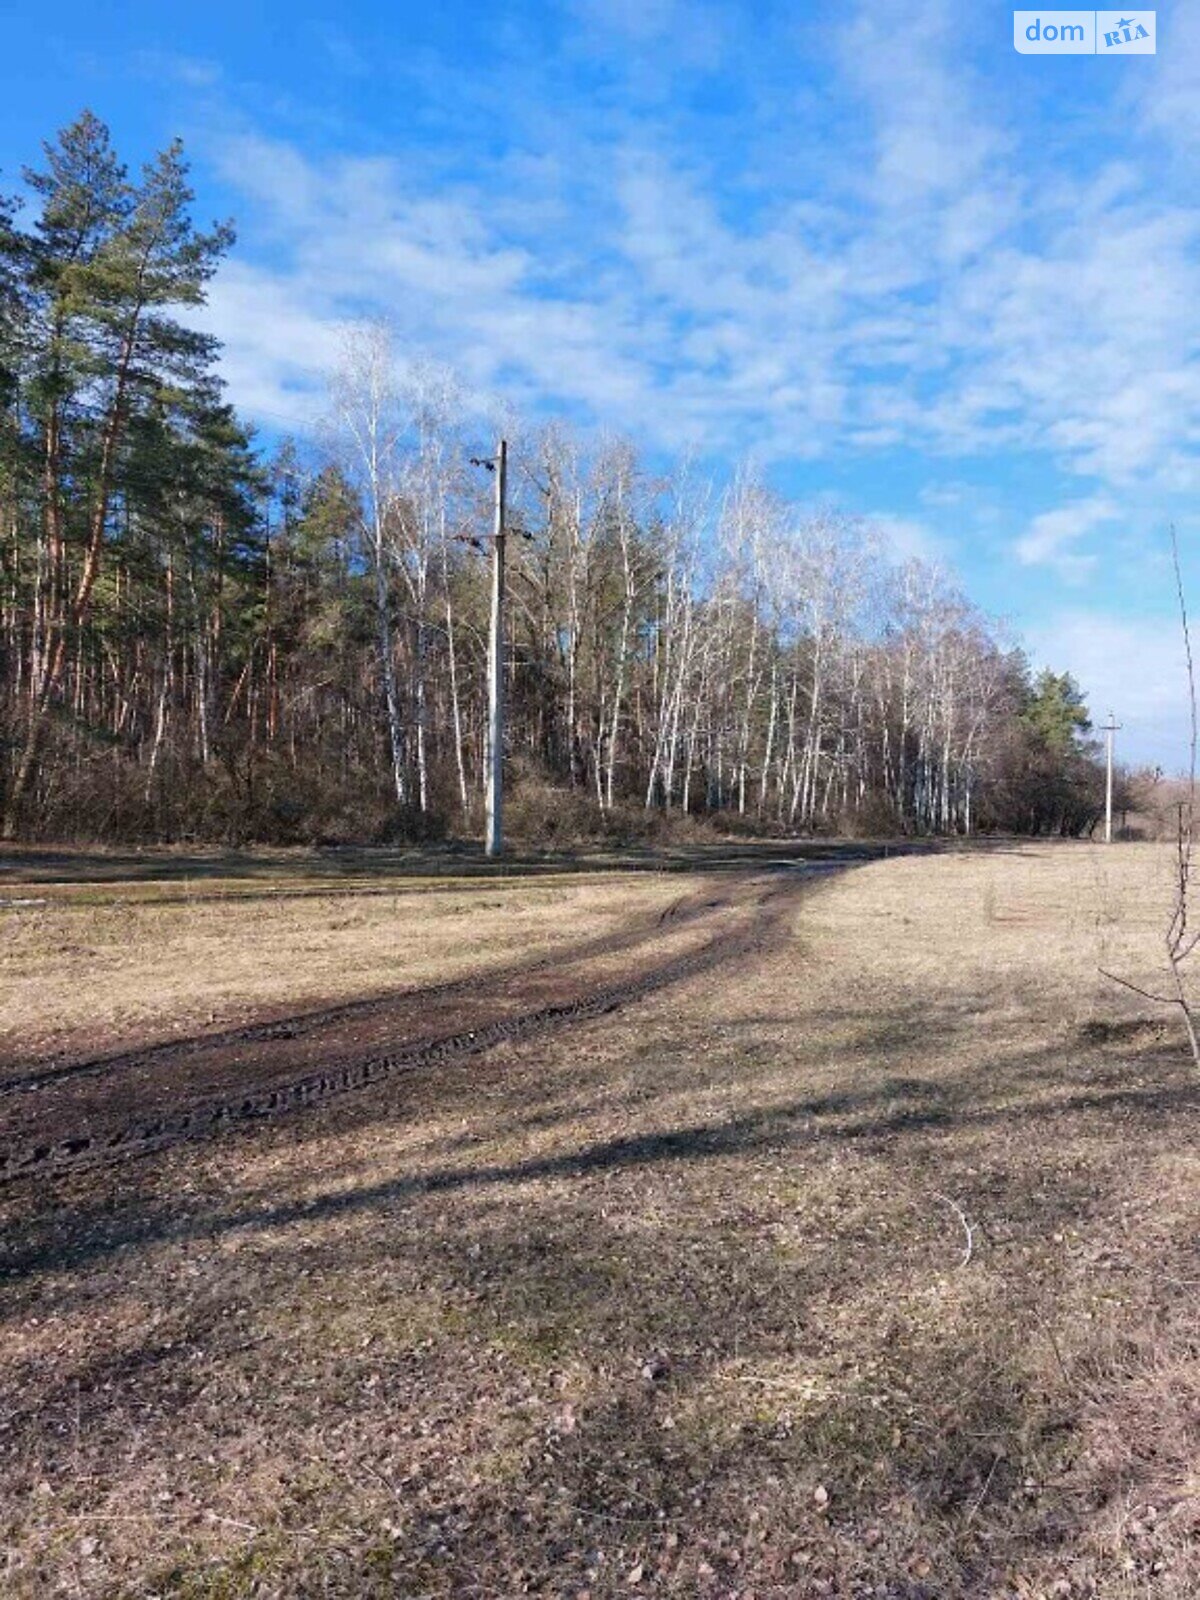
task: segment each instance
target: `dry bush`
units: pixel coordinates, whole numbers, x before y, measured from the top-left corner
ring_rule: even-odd
[[[1133,775],[1128,781],[1129,806],[1121,836],[1127,838],[1139,836],[1152,841],[1163,842],[1175,840],[1177,832],[1180,807],[1186,803],[1188,794],[1188,780],[1165,778],[1156,773],[1142,772]]]
[[[518,845],[558,849],[601,842],[662,845],[708,842],[739,834],[762,838],[764,830],[747,818],[739,829],[734,818],[725,813],[684,813],[677,809],[648,808],[636,801],[623,800],[601,811],[593,791],[556,786],[536,777],[525,776],[510,785],[505,802],[505,833]]]
[[[530,846],[561,847],[602,836],[604,829],[595,796],[579,789],[563,789],[531,777],[510,785],[505,797],[504,832],[515,841]]]
[[[838,820],[837,831],[843,837],[858,839],[883,838],[893,837],[900,831],[894,809],[884,796],[870,793],[861,805],[842,813]]]

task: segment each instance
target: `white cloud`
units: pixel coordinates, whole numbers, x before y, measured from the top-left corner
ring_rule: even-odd
[[[169,79],[191,90],[206,90],[214,88],[220,83],[222,75],[220,66],[209,60],[156,49],[138,51],[135,57],[135,66],[141,76],[158,80]]]
[[[1078,545],[1089,534],[1118,518],[1120,510],[1110,498],[1098,495],[1035,515],[1026,533],[1015,544],[1015,552],[1022,565],[1049,565],[1069,580],[1088,572],[1096,559],[1094,552],[1079,552]]]
[[[870,514],[866,520],[872,528],[880,534],[890,555],[899,562],[917,559],[933,565],[946,563],[951,555],[950,543],[919,519],[887,513]]]
[[[1141,80],[1138,94],[1141,116],[1146,126],[1165,137],[1173,145],[1195,146],[1200,140],[1200,11],[1185,0],[1179,0],[1159,13],[1161,49],[1155,63],[1157,71]]]
[[[234,260],[216,278],[200,321],[223,341],[223,372],[236,403],[252,414],[299,423],[320,407],[324,377],[336,362],[340,330],[346,322],[377,313],[389,317],[409,351],[450,360],[473,388],[502,390],[505,398],[532,405],[550,395],[583,406],[599,417],[625,417],[631,426],[649,420],[653,405],[642,366],[625,352],[636,350],[638,329],[623,326],[626,310],[614,301],[542,295],[536,290],[537,262],[529,251],[496,235],[465,193],[430,196],[413,190],[397,162],[337,159],[324,164],[308,161],[290,147],[252,135],[223,147],[225,170],[263,209],[273,265]]]
[[[538,145],[522,143],[521,94],[514,92],[506,153],[449,178],[426,148],[395,159],[304,155],[297,147],[247,131],[219,147],[220,168],[249,208],[241,280],[215,289],[208,325],[225,339],[234,399],[249,409],[309,379],[326,342],[318,327],[380,309],[413,346],[461,367],[471,386],[641,433],[654,445],[755,452],[764,461],[905,449],[949,457],[1035,451],[1116,494],[1135,484],[1194,488],[1200,425],[1200,362],[1193,308],[1200,303],[1200,215],[1159,191],[1129,151],[1077,181],[1032,182],[1013,114],[995,105],[958,50],[960,12],[939,0],[922,7],[872,0],[846,22],[817,112],[737,172],[721,171],[722,151],[690,144],[664,109],[633,125],[616,79],[602,124],[569,100],[537,104]],[[697,37],[727,34],[717,12],[665,0],[574,0],[577,39],[626,41],[630,58],[684,59]],[[1046,513],[1022,540],[1022,560],[1081,575],[1078,535]],[[290,330],[286,339],[259,327],[249,296]],[[848,120],[845,146],[825,131],[827,103]],[[490,184],[496,162],[513,182]]]
[[[313,25],[313,31],[317,41],[336,70],[353,78],[368,78],[372,73],[372,64],[368,57],[345,31],[333,23],[327,21]]]
[[[598,41],[606,41],[624,53],[655,47],[653,56],[644,62],[633,62],[635,68],[643,65],[654,69],[654,75],[662,82],[666,61],[706,70],[720,65],[728,30],[718,8],[701,0],[570,0],[570,10],[582,28],[584,41],[594,48]]]
[[[306,306],[303,294],[281,293],[277,279],[269,273],[236,261],[227,264],[210,288],[207,307],[198,321],[219,332],[223,341],[222,374],[239,408],[254,418],[292,429],[310,429],[325,406],[325,377],[337,362],[342,328],[330,305],[319,300]]]
[[[888,0],[876,0],[858,10],[843,28],[840,40],[840,59],[844,77],[863,97],[873,125],[874,162],[867,184],[876,199],[892,212],[963,196],[986,174],[1009,143],[1004,131],[981,115],[976,81],[960,47],[961,11],[938,0],[928,0],[920,7]]]
[[[971,484],[956,480],[927,482],[921,489],[919,497],[922,504],[940,509],[944,508],[957,509],[970,503],[979,493]]]

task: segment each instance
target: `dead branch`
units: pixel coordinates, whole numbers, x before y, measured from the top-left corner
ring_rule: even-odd
[[[963,1257],[960,1263],[960,1267],[965,1267],[972,1260],[974,1239],[974,1229],[963,1209],[952,1198],[940,1193],[935,1193],[933,1197],[951,1209],[957,1217],[964,1232],[965,1238],[965,1245]]]
[[[990,1489],[995,1473],[1000,1462],[1003,1458],[1003,1452],[997,1451],[995,1455],[987,1477],[972,1505],[967,1516],[965,1526],[969,1526],[979,1511]]]
[[[1101,967],[1097,969],[1101,975],[1110,981],[1123,987],[1157,1004],[1174,1006],[1179,1003],[1176,997],[1159,995],[1147,990],[1124,978]]]
[[[1197,941],[1189,929],[1191,873],[1194,835],[1198,734],[1198,711],[1195,666],[1176,529],[1173,523],[1170,530],[1172,559],[1186,662],[1190,718],[1189,764],[1187,796],[1179,809],[1177,832],[1177,886],[1176,909],[1168,933],[1168,958],[1179,1008],[1184,1020],[1194,1063],[1200,1069],[1200,1039],[1183,979],[1183,964],[1195,950]]]
[[[1175,850],[1175,900],[1165,935],[1165,952],[1173,994],[1159,995],[1100,967],[1101,975],[1152,1003],[1177,1007],[1182,1017],[1194,1065],[1200,1070],[1200,1035],[1184,979],[1184,967],[1200,945],[1200,930],[1191,930],[1191,891],[1194,841],[1197,761],[1200,739],[1195,664],[1176,528],[1172,523],[1170,530],[1172,564],[1185,654],[1190,720],[1189,763],[1186,797],[1177,807]]]

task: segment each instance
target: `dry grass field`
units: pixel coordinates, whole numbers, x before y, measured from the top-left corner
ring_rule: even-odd
[[[551,952],[620,926],[636,911],[662,910],[681,894],[680,883],[671,876],[561,877],[550,879],[459,880],[445,888],[431,881],[397,882],[381,892],[327,883],[301,893],[256,893],[197,885],[186,895],[134,885],[104,892],[52,893],[41,902],[0,913],[0,1058],[91,1050],[106,1042],[126,1043],[237,1022],[268,1008],[281,1013],[330,1000],[362,997],[400,985],[415,987],[488,969],[522,955]],[[39,890],[28,886],[17,898],[38,900]]]
[[[1172,885],[1160,846],[1037,846],[876,861],[833,876],[779,872],[451,882],[422,891],[191,904],[78,895],[0,910],[0,1037],[7,1071],[301,1009],[463,978],[513,1008],[545,1000],[521,966],[551,953],[576,990],[711,947],[712,958],[615,1009],[401,1073],[313,1108],[111,1166],[0,1187],[0,1594],[132,1600],[555,1596],[846,1597],[934,1600],[1084,1596],[1185,1600],[1200,1593],[1200,1090],[1176,1024],[1099,977],[1098,966],[1153,980]]]

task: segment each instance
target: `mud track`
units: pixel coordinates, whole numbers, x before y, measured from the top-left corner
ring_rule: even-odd
[[[789,870],[733,880],[677,901],[666,913],[637,919],[621,931],[455,981],[282,1017],[268,1017],[239,1028],[96,1058],[31,1064],[0,1079],[0,1182],[45,1177],[145,1154],[252,1120],[274,1118],[415,1072],[597,1017],[701,973],[727,968],[776,942],[799,893],[816,875]]]

